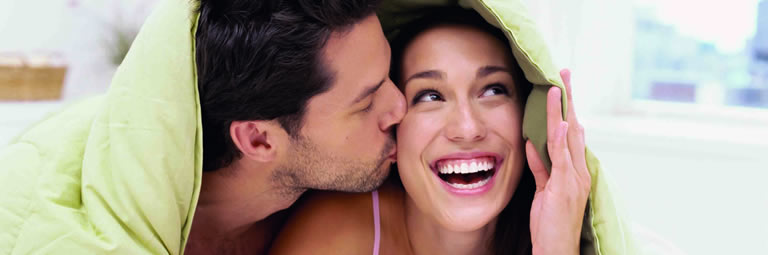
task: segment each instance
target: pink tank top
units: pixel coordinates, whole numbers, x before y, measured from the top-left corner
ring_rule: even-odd
[[[379,254],[380,244],[380,224],[379,201],[378,192],[377,190],[372,192],[373,209],[374,225],[374,238],[373,255],[377,255]]]

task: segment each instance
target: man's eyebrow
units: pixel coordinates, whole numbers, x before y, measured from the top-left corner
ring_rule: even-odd
[[[441,71],[435,70],[430,70],[426,71],[420,72],[410,76],[410,77],[405,80],[403,84],[407,84],[410,80],[415,79],[421,78],[434,79],[444,79],[445,77],[445,73]]]
[[[491,74],[498,72],[506,72],[510,74],[511,76],[512,72],[509,69],[504,67],[498,66],[483,66],[477,70],[476,77],[476,79],[482,78]]]
[[[365,98],[374,93],[384,84],[385,80],[381,80],[378,84],[371,86],[367,88],[356,97],[352,104],[355,104],[361,101]]]

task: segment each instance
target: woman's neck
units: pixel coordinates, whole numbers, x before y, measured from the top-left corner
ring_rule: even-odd
[[[479,229],[468,232],[459,232],[450,230],[442,226],[430,216],[420,211],[415,205],[413,200],[407,195],[404,196],[405,201],[404,206],[406,227],[412,251],[414,255],[433,254],[454,254],[458,255],[473,254],[491,254],[492,250],[490,245],[495,229],[496,219],[492,220],[489,224]]]

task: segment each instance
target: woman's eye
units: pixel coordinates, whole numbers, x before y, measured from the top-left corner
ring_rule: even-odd
[[[433,90],[427,90],[420,92],[414,99],[412,103],[413,104],[415,104],[423,102],[442,101],[443,99],[439,93]]]
[[[501,84],[492,84],[487,86],[486,86],[484,91],[483,92],[482,96],[486,96],[501,95],[507,95],[508,93],[507,88]]]

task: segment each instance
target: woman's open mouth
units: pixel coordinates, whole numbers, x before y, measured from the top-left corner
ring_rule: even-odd
[[[438,160],[434,165],[435,172],[438,178],[453,192],[467,194],[473,194],[488,190],[497,171],[497,166],[500,163],[497,156],[483,155],[462,155],[462,156],[447,158]]]

